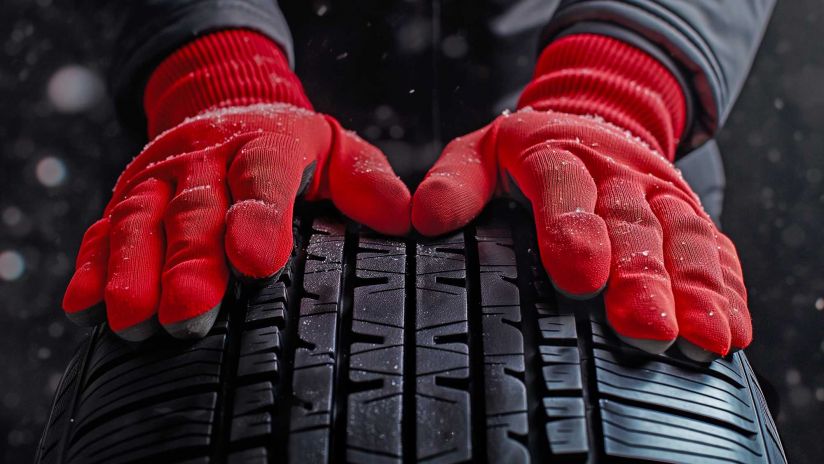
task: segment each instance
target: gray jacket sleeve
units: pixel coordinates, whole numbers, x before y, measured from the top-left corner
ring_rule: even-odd
[[[125,2],[117,2],[115,7],[126,11],[118,12],[118,16],[126,18],[113,51],[112,67],[109,73],[109,82],[119,115],[128,127],[139,128],[145,125],[142,109],[143,88],[152,70],[168,55],[196,37],[221,29],[243,28],[257,31],[269,37],[283,48],[289,59],[294,64],[291,35],[285,19],[275,0],[132,0]],[[111,6],[116,2],[106,2]]]
[[[688,98],[689,126],[682,147],[682,151],[699,145],[713,136],[726,119],[743,85],[768,22],[776,0],[563,0],[542,33],[542,45],[563,35],[588,32],[609,35],[631,43],[658,57],[680,80]]]

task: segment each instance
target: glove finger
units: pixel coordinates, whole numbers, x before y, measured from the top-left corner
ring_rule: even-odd
[[[719,255],[725,288],[725,294],[729,303],[729,320],[731,335],[731,349],[736,350],[746,348],[751,342],[753,337],[751,316],[747,305],[747,292],[744,282],[740,261],[734,245],[730,239],[722,233],[716,232]]]
[[[731,338],[728,317],[728,301],[724,294],[724,284],[715,236],[716,230],[710,221],[699,215],[693,207],[683,200],[669,195],[658,195],[651,200],[650,206],[662,225],[664,236],[665,264],[671,280],[680,335],[685,341],[679,343],[684,354],[698,361],[707,361],[718,355],[726,355],[730,347]],[[701,355],[699,350],[691,350],[685,342],[690,342],[708,353]]]
[[[323,173],[327,179],[331,199],[338,209],[349,217],[379,232],[392,235],[402,235],[408,233],[410,226],[410,212],[411,194],[402,180],[395,174],[385,156],[380,150],[362,139],[354,133],[346,131],[332,118],[327,118],[335,135],[327,173]]]
[[[455,139],[446,146],[441,156],[427,174],[416,190],[412,202],[411,220],[416,230],[427,236],[439,235],[464,226],[480,213],[495,191],[497,180],[497,167],[493,151],[495,145],[488,140],[491,128],[487,127]]]
[[[156,329],[155,317],[161,293],[160,280],[164,257],[163,215],[171,194],[171,186],[155,179],[149,179],[135,186],[123,200],[113,207],[111,217],[110,248],[107,283],[104,296],[110,328],[121,337],[130,341],[140,341],[150,337]]]
[[[678,333],[678,323],[675,316],[675,306],[670,279],[665,266],[662,228],[645,199],[644,192],[637,188],[636,184],[619,179],[608,179],[599,186],[599,196],[595,211],[605,220],[610,239],[612,254],[610,280],[605,292],[605,302],[607,317],[611,326],[624,341],[645,351],[660,353],[666,350],[676,338]]]
[[[164,219],[167,245],[166,260],[162,276],[162,293],[158,311],[159,321],[166,331],[178,338],[194,338],[204,336],[211,327],[216,317],[227,286],[229,274],[224,251],[225,214],[228,206],[228,194],[222,180],[223,168],[218,159],[204,158],[190,165],[188,170],[180,177],[185,180],[178,185],[175,195],[168,205]]]
[[[293,138],[283,135],[272,135],[259,138],[247,144],[238,152],[229,169],[228,178],[230,189],[234,203],[226,215],[226,253],[234,269],[244,276],[259,279],[271,277],[285,265],[292,251],[293,244],[292,229],[294,202],[302,184],[302,179],[311,170],[306,161],[297,162],[295,154],[302,151]]]
[[[535,145],[524,152],[515,160],[504,160],[503,164],[532,205],[536,223],[538,241],[543,264],[557,289],[563,293],[574,298],[590,298],[602,290],[609,276],[611,252],[609,238],[606,225],[602,218],[594,214],[597,198],[597,190],[595,182],[582,161],[568,151],[552,149],[544,145]]]
[[[89,227],[83,237],[76,261],[76,269],[64,295],[62,306],[68,318],[79,325],[94,325],[104,322],[106,318],[105,308],[99,304],[103,301],[109,253],[110,218],[106,217],[99,220]]]

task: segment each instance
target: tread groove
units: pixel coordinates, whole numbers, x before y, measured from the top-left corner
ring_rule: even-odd
[[[416,351],[418,347],[415,334],[416,320],[417,305],[416,272],[417,267],[416,256],[416,245],[413,240],[408,240],[405,245],[406,256],[405,299],[404,325],[407,329],[403,335],[403,377],[408,380],[403,382],[402,401],[402,410],[403,414],[401,422],[403,464],[413,464],[417,461],[416,428],[416,386],[409,380],[416,379]]]
[[[484,374],[483,319],[481,295],[480,266],[478,251],[478,244],[475,236],[477,232],[474,226],[468,226],[464,232],[466,268],[465,287],[467,291],[468,315],[468,331],[470,359],[470,378],[469,382],[471,407],[470,414],[470,421],[472,432],[472,462],[485,463],[489,461],[486,443],[487,420],[484,393]]]
[[[293,264],[294,274],[286,293],[284,340],[281,359],[284,367],[280,383],[276,391],[274,409],[276,416],[276,422],[272,428],[271,437],[273,452],[269,454],[269,464],[287,462],[287,448],[291,409],[293,400],[292,383],[295,353],[300,341],[298,335],[299,312],[303,291],[306,262],[309,258],[307,251],[308,239],[312,232],[312,219],[303,219],[296,229],[296,253]]]
[[[356,287],[372,285],[386,282],[358,278],[356,271],[357,255],[360,239],[356,226],[350,223],[346,226],[340,287],[340,294],[338,300],[338,317],[335,355],[333,355],[335,361],[334,382],[332,390],[332,395],[334,408],[332,412],[331,424],[330,463],[346,463],[346,423],[348,402],[346,399],[352,392],[349,387],[353,386],[349,379],[349,360],[352,341],[354,292]]]
[[[541,383],[540,376],[536,374],[542,370],[540,353],[538,349],[540,336],[537,316],[535,307],[536,299],[535,290],[529,280],[530,272],[530,261],[529,250],[532,246],[532,238],[528,232],[516,229],[512,231],[515,247],[519,294],[521,298],[522,308],[524,347],[525,375],[524,381],[527,391],[528,418],[530,424],[545,424],[550,420],[540,402]],[[537,463],[545,462],[550,459],[547,452],[550,448],[549,440],[542,429],[533,425],[529,427],[527,444],[532,462]]]
[[[590,342],[592,338],[591,326],[588,315],[583,311],[576,311],[575,316],[578,333],[578,351],[583,354],[580,365],[582,382],[584,386],[583,391],[583,396],[586,406],[596,404],[599,398],[597,370],[594,359],[594,345]],[[596,457],[596,461],[605,460],[605,445],[603,439],[603,428],[600,410],[594,407],[587,407],[586,420],[591,451]]]

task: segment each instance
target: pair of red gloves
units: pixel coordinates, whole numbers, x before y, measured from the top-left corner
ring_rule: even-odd
[[[517,113],[502,115],[484,128],[451,142],[412,197],[379,150],[342,127],[331,117],[315,113],[280,49],[267,38],[247,30],[217,32],[198,39],[169,56],[151,75],[143,98],[151,141],[120,176],[103,217],[86,231],[63,306],[70,319],[95,323],[107,318],[111,329],[130,341],[149,338],[158,324],[177,337],[203,336],[213,323],[228,282],[230,265],[240,275],[257,279],[270,277],[284,266],[292,250],[293,200],[302,193],[308,200],[329,199],[347,216],[385,234],[403,235],[413,227],[429,237],[460,228],[476,217],[496,192],[508,192],[510,178],[532,203],[542,261],[557,290],[574,298],[588,298],[604,289],[608,322],[624,340],[647,351],[662,352],[676,340],[687,355],[701,361],[747,346],[753,338],[740,265],[732,242],[717,230],[673,164],[675,147],[685,125],[684,94],[669,71],[649,55],[615,39],[593,35],[573,35],[555,41],[542,52],[533,79],[522,94]]]

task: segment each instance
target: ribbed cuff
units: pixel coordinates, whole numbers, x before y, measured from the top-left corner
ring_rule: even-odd
[[[311,110],[311,106],[296,75],[290,69],[287,58],[277,45],[265,36],[251,31],[238,29],[222,31],[203,36],[181,48],[165,59],[153,72],[146,86],[143,102],[148,124],[148,134],[150,139],[188,118],[207,110],[224,107],[242,106],[260,103],[286,103]]]
[[[577,34],[563,37],[552,43],[543,51],[538,61],[533,79],[521,96],[518,107],[530,106],[540,110],[552,110],[584,115],[596,115],[639,136],[669,159],[674,160],[675,149],[685,125],[686,100],[678,81],[665,66],[641,50],[611,37],[592,34]]]

